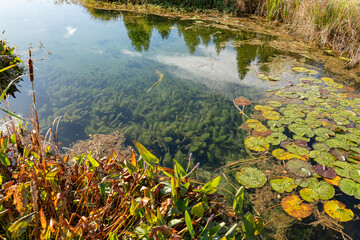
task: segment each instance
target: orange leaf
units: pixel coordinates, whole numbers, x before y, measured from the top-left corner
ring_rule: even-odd
[[[132,152],[131,164],[136,167],[137,165],[137,163],[135,153],[133,149]]]
[[[42,208],[41,208],[39,212],[41,225],[43,229],[46,229],[47,224],[46,220],[45,215]]]
[[[310,216],[313,210],[312,206],[308,204],[302,202],[301,198],[299,196],[295,195],[291,195],[284,197],[281,202],[281,205],[284,211],[290,215],[298,219],[306,218],[306,217]]]

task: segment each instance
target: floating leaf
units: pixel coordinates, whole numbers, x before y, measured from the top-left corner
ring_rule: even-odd
[[[358,183],[350,179],[344,178],[339,181],[339,187],[341,191],[348,195],[353,196],[358,199],[360,199],[360,183]]]
[[[333,198],[335,193],[335,190],[333,186],[328,183],[324,181],[320,181],[320,182],[310,182],[308,188],[318,193],[319,197],[319,199],[323,200],[327,200]]]
[[[278,112],[274,111],[263,111],[262,114],[266,119],[272,120],[276,120],[280,119],[281,115]]]
[[[290,192],[297,187],[297,186],[292,178],[284,177],[278,177],[271,179],[270,182],[271,187],[276,191],[280,193],[289,192]]]
[[[241,96],[242,97],[237,97],[237,98],[233,100],[234,104],[236,104],[238,106],[244,106],[251,105],[251,101],[250,100],[246,98]]]
[[[257,169],[255,168],[247,167],[242,169],[236,173],[235,177],[239,183],[245,186],[246,187],[254,188],[261,187],[266,183],[267,179],[264,173]]]
[[[281,142],[286,140],[287,138],[285,134],[281,133],[271,133],[270,137],[271,135],[271,137],[269,141],[270,144],[275,145],[279,145]]]
[[[319,175],[325,178],[329,178],[332,179],[336,177],[336,173],[335,170],[330,167],[325,166],[323,165],[319,165],[319,164],[314,166],[314,171]]]
[[[288,152],[283,149],[276,149],[272,151],[272,155],[279,160],[285,160],[296,159],[305,160],[307,159],[299,155]]]
[[[296,159],[292,159],[294,160],[291,160],[286,163],[286,167],[289,171],[298,176],[303,177],[310,177],[312,174],[312,165],[307,162]]]
[[[332,139],[327,139],[325,142],[326,145],[330,148],[341,148],[347,150],[349,150],[350,149],[348,144],[344,143],[344,142],[337,138],[330,138]]]
[[[306,218],[306,217],[310,216],[313,210],[312,206],[308,204],[302,202],[302,201],[299,196],[295,195],[291,195],[284,197],[281,202],[281,205],[284,211],[291,216],[292,216],[298,219]]]
[[[280,102],[276,101],[270,101],[267,103],[273,107],[280,107],[282,104]]]
[[[338,186],[339,184],[339,182],[342,178],[340,176],[336,176],[336,177],[332,179],[326,178],[324,178],[325,181],[334,186]]]
[[[265,138],[261,137],[256,137],[250,136],[252,137],[249,137],[244,140],[245,146],[251,149],[251,150],[260,152],[269,149],[270,145],[265,140]]]
[[[352,169],[351,171],[350,169],[350,176],[354,181],[359,182],[360,182],[360,170],[356,169]]]
[[[288,126],[289,130],[293,132],[294,133],[299,136],[303,136],[305,135],[310,138],[314,136],[314,134],[312,130],[309,126],[305,125],[297,124],[298,123],[294,123]]]
[[[304,156],[308,154],[309,154],[309,150],[305,148],[301,147],[298,147],[295,143],[291,143],[286,146],[286,148],[289,152],[299,155]]]
[[[319,194],[315,191],[312,189],[308,188],[304,188],[299,191],[300,196],[306,201],[310,202],[314,202],[319,200]]]
[[[265,125],[264,125],[259,121],[255,119],[249,119],[244,123],[249,127],[259,132],[266,132],[268,130]]]
[[[273,108],[269,106],[263,105],[257,105],[253,108],[255,108],[255,110],[265,111],[269,111],[273,110]]]
[[[324,205],[324,209],[327,214],[334,219],[339,221],[342,222],[346,222],[352,220],[354,216],[354,214],[351,210],[346,208],[346,206],[342,203],[336,200],[329,200],[331,201],[327,201]]]

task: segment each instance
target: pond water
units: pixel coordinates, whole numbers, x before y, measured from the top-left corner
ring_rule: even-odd
[[[269,70],[265,63],[274,57],[290,55],[270,47],[266,43],[275,37],[241,31],[234,32],[214,27],[201,21],[183,21],[150,15],[139,15],[129,12],[122,12],[88,9],[79,5],[55,4],[51,1],[15,1],[5,0],[3,4],[3,13],[0,17],[0,29],[5,31],[4,36],[10,44],[16,45],[18,53],[27,59],[27,48],[32,47],[35,63],[35,85],[38,108],[43,129],[50,127],[54,120],[61,115],[67,117],[60,125],[59,136],[65,147],[69,146],[72,142],[87,138],[89,134],[106,133],[118,130],[124,133],[129,142],[134,139],[155,150],[159,156],[164,156],[163,165],[171,163],[171,158],[185,159],[189,152],[193,152],[198,161],[209,163],[217,163],[240,158],[246,155],[242,141],[245,133],[238,128],[242,122],[242,118],[234,107],[231,100],[238,96],[244,96],[253,101],[262,98],[265,90],[282,87],[297,80],[300,74],[290,73],[282,73],[282,80],[275,83],[262,80],[257,77],[260,72]],[[27,115],[31,98],[31,90],[29,80],[21,82],[20,94],[11,101],[12,110]],[[164,76],[162,83],[150,91],[146,92],[159,78],[157,71],[161,72]],[[263,44],[250,44],[255,39]],[[290,68],[292,64],[285,64]]]
[[[2,12],[0,16],[0,31],[5,30],[4,36],[10,45],[16,45],[18,54],[27,60],[27,51],[31,47],[35,66],[35,84],[37,104],[42,130],[49,128],[57,117],[63,116],[59,130],[59,139],[66,148],[76,141],[86,139],[92,134],[119,131],[125,135],[127,144],[131,145],[131,140],[135,139],[150,149],[154,149],[164,166],[172,166],[172,157],[176,159],[185,166],[190,152],[202,167],[218,167],[222,164],[249,157],[249,152],[245,151],[244,139],[248,136],[248,132],[240,128],[245,119],[234,106],[233,101],[236,97],[243,96],[255,102],[265,97],[264,93],[298,83],[300,78],[308,75],[291,70],[297,66],[304,66],[317,72],[312,77],[333,76],[323,69],[323,65],[293,52],[278,50],[268,43],[278,40],[273,36],[237,30],[231,31],[229,27],[201,21],[172,19],[151,15],[141,15],[129,12],[98,10],[72,4],[56,4],[52,1],[40,0],[2,0]],[[31,85],[28,78],[24,77],[18,88],[21,92],[15,92],[16,98],[10,100],[12,110],[27,116],[32,99]],[[245,107],[244,112],[248,116],[254,111],[252,107]],[[163,78],[158,86],[151,88],[159,79],[162,74]]]

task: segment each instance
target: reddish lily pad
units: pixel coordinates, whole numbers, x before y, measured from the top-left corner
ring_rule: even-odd
[[[236,104],[238,106],[244,106],[251,105],[251,101],[250,100],[246,98],[241,96],[242,97],[237,97],[237,98],[233,100],[234,104]]]
[[[335,178],[337,174],[336,174],[335,170],[330,167],[324,165],[320,165],[318,164],[313,167],[315,168],[313,168],[316,173],[321,176],[325,178],[329,178],[331,179]]]

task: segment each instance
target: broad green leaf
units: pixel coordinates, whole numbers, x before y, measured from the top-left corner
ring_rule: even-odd
[[[92,159],[90,152],[88,156],[87,154],[87,158],[94,169],[95,168],[96,168],[100,166],[100,165],[93,157]]]
[[[58,168],[55,168],[48,172],[46,176],[46,180],[51,181],[53,181],[57,173],[60,172],[61,168],[57,167]]]
[[[191,212],[191,214],[195,215],[198,218],[200,218],[204,216],[204,207],[202,203],[203,202],[199,202],[199,203],[192,207]]]
[[[139,152],[139,153],[143,158],[147,164],[151,165],[153,164],[157,164],[159,161],[159,159],[149,151],[140,143],[134,140],[133,141],[133,142],[135,146]]]
[[[26,229],[32,220],[34,215],[35,215],[35,212],[34,212],[22,217],[13,223],[8,229],[12,234],[11,235],[12,238],[18,237],[22,235],[26,230]]]
[[[175,167],[174,165],[175,176],[178,175],[181,179],[185,177],[187,174],[183,167],[175,160],[177,159],[174,159]]]
[[[243,221],[242,229],[245,234],[245,238],[248,239],[253,239],[253,238],[255,234],[255,226],[254,217],[252,213],[248,212],[245,216],[244,220]]]
[[[185,222],[189,233],[192,239],[195,237],[195,233],[191,219],[189,214],[187,210],[185,212]]]
[[[208,194],[215,193],[217,191],[217,187],[220,183],[221,179],[221,176],[216,177],[218,178],[213,179],[206,184],[200,189],[193,190],[197,192],[203,192],[201,193]]]
[[[234,198],[233,209],[235,211],[239,214],[242,214],[243,210],[244,193],[245,192],[244,190],[244,186],[241,186],[238,190]]]

